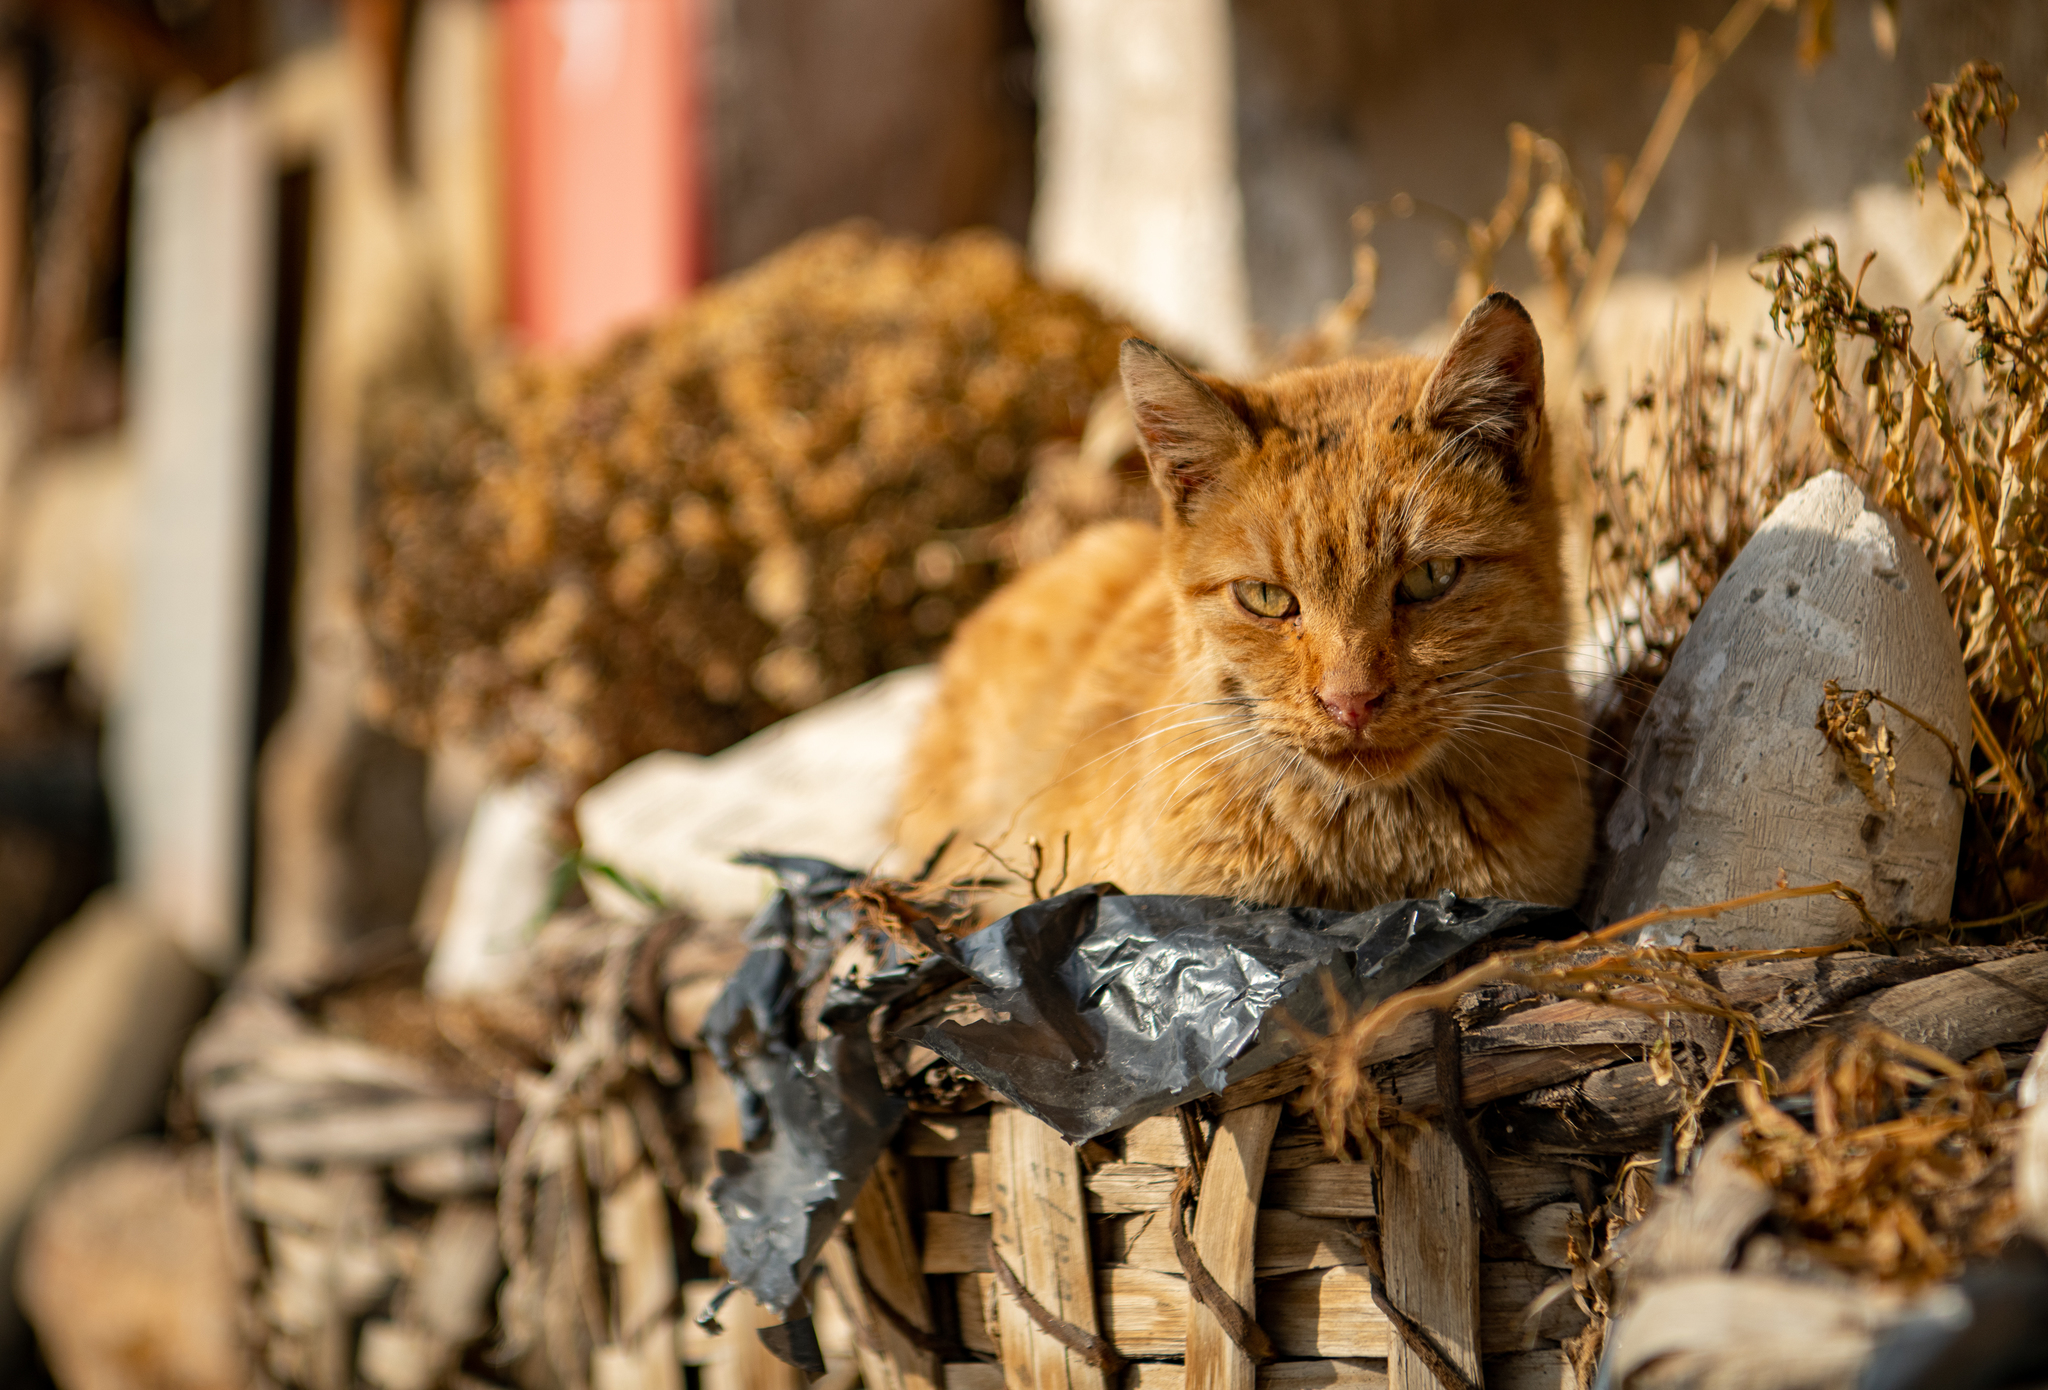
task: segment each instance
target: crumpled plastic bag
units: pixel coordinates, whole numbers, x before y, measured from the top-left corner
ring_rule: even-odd
[[[969,1022],[941,1021],[910,1035],[1075,1144],[1209,1094],[1276,1065],[1330,1030],[1332,998],[1353,1010],[1364,1009],[1415,983],[1469,945],[1514,927],[1545,935],[1579,928],[1570,910],[1495,899],[1399,900],[1360,912],[1250,905],[1222,897],[1125,894],[1098,883],[1032,904],[956,943],[958,961],[974,982],[982,1017]]]
[[[1230,898],[1123,894],[1111,884],[1089,885],[1028,906],[956,942],[921,932],[929,953],[912,963],[889,941],[865,980],[827,978],[861,921],[846,893],[861,876],[821,860],[748,856],[776,872],[782,887],[748,930],[753,949],[706,1018],[705,1043],[738,1090],[745,1152],[724,1152],[710,1193],[729,1231],[723,1261],[729,1281],[787,1320],[761,1336],[781,1356],[816,1372],[823,1369],[801,1291],[812,1265],[907,1113],[908,1102],[884,1086],[872,1015],[903,999],[957,988],[973,1017],[944,1016],[895,1031],[894,1044],[920,1043],[1075,1143],[1215,1092],[1279,1063],[1330,1028],[1332,1005],[1358,1011],[1410,986],[1472,944],[1511,928],[1549,936],[1579,929],[1570,910],[1495,899],[1401,900],[1360,912],[1247,905]]]

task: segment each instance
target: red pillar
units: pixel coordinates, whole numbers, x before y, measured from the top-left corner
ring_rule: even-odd
[[[513,328],[524,342],[542,348],[578,348],[682,298],[704,264],[699,87],[702,43],[698,0],[504,0],[504,30],[510,301]]]

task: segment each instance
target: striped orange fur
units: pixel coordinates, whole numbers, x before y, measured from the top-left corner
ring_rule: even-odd
[[[897,834],[905,861],[916,861],[953,834],[939,872],[977,875],[1028,862],[1036,839],[1055,874],[1066,845],[1069,884],[1107,879],[1132,892],[1218,893],[1255,901],[1353,908],[1445,889],[1569,904],[1577,895],[1591,844],[1583,724],[1565,667],[1566,591],[1546,429],[1540,340],[1519,303],[1498,293],[1474,309],[1443,357],[1347,361],[1238,386],[1189,373],[1148,343],[1126,342],[1123,375],[1161,506],[1160,522],[1100,525],[1002,590],[964,624],[943,661],[941,689],[914,751]],[[1022,885],[993,898],[990,911],[1015,904]]]

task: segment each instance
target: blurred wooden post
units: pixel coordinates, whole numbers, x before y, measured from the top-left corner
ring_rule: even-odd
[[[25,68],[20,53],[10,50],[0,57],[0,373],[11,372],[17,365],[22,326],[22,298],[28,243],[28,180],[32,136],[29,89]]]
[[[1020,1283],[1051,1315],[1092,1334],[1099,1334],[1087,1214],[1078,1159],[1072,1149],[1047,1125],[1020,1110],[998,1106],[991,1119],[992,1249],[1007,1264]],[[1026,1310],[1007,1292],[998,1292],[997,1342],[1007,1384],[1041,1390],[1107,1390],[1107,1376],[1084,1358],[1038,1328]]]
[[[1451,1362],[1475,1384],[1480,1384],[1480,1230],[1464,1158],[1447,1129],[1440,1125],[1422,1133],[1400,1153],[1386,1152],[1380,1166],[1380,1227],[1388,1296],[1394,1305],[1430,1335]],[[1389,1390],[1441,1390],[1437,1378],[1401,1338],[1395,1337],[1389,1355]]]
[[[1267,1161],[1283,1103],[1277,1100],[1229,1111],[1221,1118],[1205,1168],[1193,1228],[1193,1242],[1200,1260],[1221,1288],[1256,1317],[1254,1277],[1254,1238]],[[1254,1390],[1258,1366],[1231,1339],[1212,1313],[1197,1299],[1188,1299],[1185,1390]]]
[[[121,878],[139,906],[164,922],[177,943],[204,967],[223,973],[238,961],[241,940],[262,557],[263,455],[273,209],[268,143],[253,89],[237,86],[156,121],[143,136],[135,162],[133,283],[129,381],[139,524],[134,556],[131,646],[109,733]]]

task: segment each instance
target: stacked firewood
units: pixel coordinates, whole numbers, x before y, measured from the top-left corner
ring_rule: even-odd
[[[964,1388],[1059,1368],[1051,1384],[1106,1385],[1125,1363],[1143,1387],[1179,1386],[1201,1361],[1204,1383],[1279,1385],[1378,1385],[1404,1359],[1414,1384],[1572,1387],[1590,1385],[1634,1250],[1621,1235],[1657,1205],[1681,1171],[1720,1171],[1737,1161],[1760,1198],[1738,1235],[1766,1223],[1761,1240],[1876,1289],[1896,1273],[1869,1239],[1832,1242],[1791,1192],[1788,1133],[1809,1131],[1728,1069],[1729,1022],[1499,987],[1465,994],[1448,1015],[1413,1014],[1366,1059],[1384,1128],[1375,1153],[1332,1153],[1314,1112],[1311,1061],[1299,1058],[1196,1105],[1071,1151],[1045,1126],[1009,1108],[913,1119],[873,1182],[890,1195],[861,1202],[847,1230],[872,1310],[884,1289],[905,1291],[874,1323],[912,1321],[933,1339],[903,1348],[905,1374]],[[1949,1186],[1870,1188],[1868,1198],[1908,1206],[1927,1242],[1950,1252],[1939,1274],[2000,1248],[2013,1233],[2011,1157],[1993,1131],[2013,1113],[1990,1079],[2017,1075],[2048,1022],[2048,950],[1941,946],[1906,954],[1839,953],[1701,964],[1701,981],[1738,1004],[1798,1114],[1816,1064],[1881,1039],[1899,1053],[1980,1077],[1977,1122],[1931,1131],[1904,1163],[1976,1144],[1984,1159],[1957,1164]],[[1708,1152],[1698,1137],[1742,1100],[1775,1122],[1728,1128]],[[1210,1284],[1222,1288],[1247,1317],[1217,1316]],[[1007,1292],[1003,1267],[1036,1298],[1036,1313]],[[1461,1106],[1444,1109],[1447,1081],[1460,1089]]]
[[[1163,1390],[1183,1384],[1587,1386],[1602,1355],[1634,1356],[1674,1272],[1726,1279],[1737,1249],[1772,1250],[1776,1285],[1828,1267],[1835,1289],[1911,1290],[2003,1245],[2023,1217],[2013,1198],[2012,1085],[2048,1021],[2048,949],[1935,945],[1912,951],[1689,958],[1704,990],[1737,1007],[1729,1018],[1643,1007],[1643,1000],[1491,984],[1399,1022],[1362,1059],[1377,1119],[1373,1146],[1326,1142],[1313,1053],[1079,1148],[975,1087],[919,1104],[821,1258],[808,1300],[835,1383],[990,1390],[1003,1381]],[[693,1040],[741,949],[735,937],[670,915],[625,923],[577,914],[543,929],[520,989],[490,1000],[438,1001],[389,978],[291,998],[247,987],[224,1002],[187,1057],[186,1086],[216,1148],[238,1228],[261,1364],[280,1385],[680,1387],[691,1365],[710,1387],[798,1386],[752,1332],[771,1320],[742,1295],[723,1304],[720,1337],[692,1320],[722,1286],[723,1227],[705,1193],[720,1149],[741,1147],[733,1093]],[[1704,1206],[1739,1227],[1708,1255],[1673,1256],[1672,1213]],[[1889,1097],[1857,1107],[1846,1068]],[[1848,1192],[1840,1159],[1851,1149],[1865,1158]],[[1766,1103],[1758,1060],[1784,1079]],[[1908,1220],[1920,1239],[1885,1243]]]

